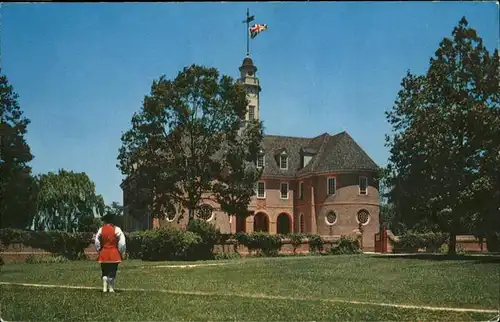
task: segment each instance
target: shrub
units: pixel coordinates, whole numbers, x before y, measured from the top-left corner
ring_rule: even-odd
[[[63,256],[68,259],[72,260],[77,259],[82,259],[86,257],[84,251],[91,243],[92,237],[92,233],[69,233],[61,231],[21,231],[19,233],[19,237],[24,246],[30,247],[36,249],[42,249],[53,254]]]
[[[226,234],[220,233],[219,235],[219,239],[217,243],[222,245],[228,243],[228,241],[235,238],[235,235],[233,234]]]
[[[304,235],[300,234],[296,234],[292,233],[293,234],[288,234],[286,237],[290,239],[291,244],[293,248],[293,252],[294,254],[296,253],[296,249],[304,242]]]
[[[500,232],[490,232],[486,234],[486,244],[488,252],[500,252]]]
[[[318,235],[312,234],[308,234],[307,236],[309,240],[309,251],[312,253],[322,252],[324,247],[324,241],[322,237]]]
[[[4,228],[6,229],[0,229],[0,244],[4,247],[6,248],[13,243],[22,242],[22,236],[25,231],[21,230],[14,229],[8,228]]]
[[[70,261],[65,257],[64,256],[44,255],[37,255],[31,254],[33,255],[29,255],[26,259],[25,262],[29,264],[36,264],[55,263],[61,263]]]
[[[456,246],[456,254],[463,255],[463,254],[467,254],[467,251],[462,245],[458,244]],[[442,244],[438,251],[440,252],[438,253],[448,253],[448,245],[446,244]]]
[[[235,252],[227,253],[222,252],[215,254],[215,257],[213,257],[217,260],[224,260],[237,259],[241,258],[241,255],[239,253]]]
[[[352,254],[356,254],[361,253],[360,247],[359,240],[353,237],[345,236],[341,236],[339,240],[337,241],[336,245],[331,247],[328,254],[339,255]]]
[[[141,259],[142,257],[143,232],[133,232],[131,233],[125,233],[126,241],[126,248],[127,258],[134,259]]]
[[[241,244],[247,247],[250,253],[253,251],[257,251],[260,255],[260,253],[265,256],[277,256],[282,246],[282,241],[280,237],[276,235],[271,235],[267,233],[261,232],[255,232],[249,234],[239,233],[235,235],[235,238],[239,244]]]
[[[424,248],[428,252],[435,252],[439,251],[440,247],[447,242],[448,238],[449,238],[447,234],[441,233],[435,233],[431,232],[425,233],[418,233],[409,231],[401,236],[398,241],[390,240],[393,245],[394,251],[398,251],[417,252],[419,248]]]
[[[200,236],[192,232],[168,227],[162,227],[143,232],[142,245],[142,250],[141,259],[154,261],[165,260],[195,260],[202,240]]]
[[[186,230],[194,233],[201,237],[201,243],[196,246],[195,252],[194,256],[198,259],[206,260],[207,259],[213,259],[213,251],[214,247],[220,239],[220,230],[215,227],[216,226],[203,220],[195,219],[190,221]]]

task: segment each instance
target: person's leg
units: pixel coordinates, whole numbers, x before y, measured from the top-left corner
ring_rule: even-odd
[[[108,290],[108,280],[109,268],[107,263],[101,263],[101,268],[103,287],[103,292],[107,292]]]
[[[110,263],[109,266],[109,268],[107,276],[108,278],[109,292],[114,292],[114,282],[115,280],[118,267],[118,263]]]

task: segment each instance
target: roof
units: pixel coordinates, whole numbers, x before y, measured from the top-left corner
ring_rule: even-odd
[[[263,176],[284,177],[290,177],[301,176],[314,173],[318,173],[342,171],[378,171],[379,167],[368,155],[354,140],[346,131],[333,135],[325,133],[313,138],[294,137],[273,135],[266,135],[263,137],[262,150],[265,156],[264,165]],[[288,169],[284,170],[279,168],[279,156],[283,153],[288,156]],[[312,157],[308,164],[304,168],[302,163],[304,154]],[[218,151],[213,157],[218,158],[222,151]]]
[[[286,136],[268,135],[264,136],[262,147],[265,157],[265,162],[263,176],[280,176],[287,177],[304,175],[310,173],[317,173],[343,171],[378,171],[379,167],[368,155],[354,140],[346,131],[333,135],[325,133],[313,138],[290,137]],[[279,154],[285,153],[288,157],[288,169],[282,171],[279,167]],[[313,157],[304,168],[302,160],[303,155],[308,155]]]

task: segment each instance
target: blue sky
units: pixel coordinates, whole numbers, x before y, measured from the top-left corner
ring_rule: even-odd
[[[499,45],[498,8],[494,2],[453,3],[437,2],[389,3],[301,3],[184,3],[4,4],[2,9],[1,44],[2,69],[19,95],[22,109],[32,121],[27,138],[35,158],[32,164],[35,173],[42,173],[62,168],[87,173],[107,202],[122,201],[121,182],[122,176],[116,166],[121,133],[129,128],[132,114],[138,110],[153,81],[163,74],[172,79],[184,66],[194,63],[216,67],[223,73],[237,77],[239,67],[246,51],[246,30],[242,22],[248,6],[256,17],[256,22],[269,24],[269,29],[251,41],[252,58],[257,66],[262,88],[260,114],[268,134],[311,137],[327,132],[332,134],[346,130],[378,164],[385,165],[389,154],[384,145],[384,136],[390,129],[383,112],[391,108],[400,87],[401,80],[408,69],[416,73],[423,73],[442,38],[449,35],[462,16],[466,16],[471,26],[479,32],[490,52]]]

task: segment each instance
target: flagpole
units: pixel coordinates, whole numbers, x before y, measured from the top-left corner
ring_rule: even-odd
[[[250,24],[249,17],[250,17],[249,12],[249,8],[247,8],[247,12],[246,27],[246,32],[247,48],[247,56],[250,56],[249,37],[249,22]]]

